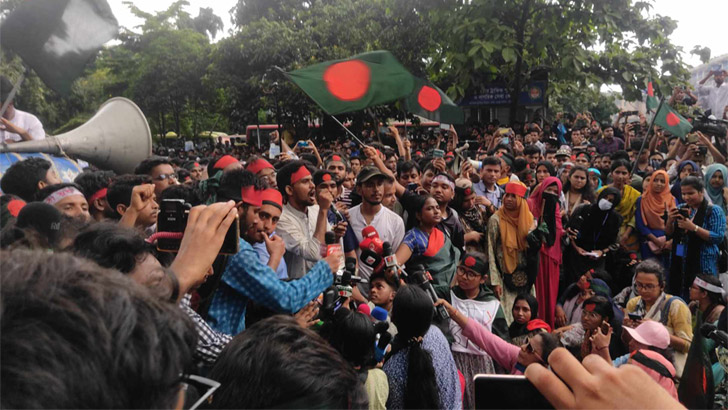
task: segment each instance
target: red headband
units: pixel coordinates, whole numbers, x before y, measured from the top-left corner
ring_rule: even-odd
[[[282,210],[282,196],[280,192],[275,189],[269,188],[261,192],[261,198],[262,204],[266,204],[274,206]]]
[[[89,204],[93,202],[98,199],[101,199],[106,197],[108,188],[103,188],[94,193],[88,200]]]
[[[298,170],[291,175],[290,185],[293,185],[302,179],[306,177],[311,175],[311,174],[307,168],[307,167],[302,165]]]
[[[22,200],[18,199],[14,199],[10,201],[9,201],[7,205],[7,208],[9,212],[12,216],[17,218],[17,217],[19,213],[26,204],[26,202]]]
[[[262,198],[261,191],[256,191],[254,186],[250,185],[242,188],[241,193],[242,201],[250,205],[258,207],[262,206]]]
[[[340,156],[338,155],[333,155],[332,157],[332,161],[337,161],[341,162],[342,160]]]
[[[194,165],[194,167],[200,167],[200,164],[197,162],[195,162]]]
[[[239,162],[237,159],[230,155],[226,155],[222,157],[215,163],[215,164],[213,168],[216,169],[223,169],[228,166],[234,163]]]
[[[524,198],[526,194],[527,189],[525,185],[515,182],[510,182],[506,184],[505,188],[505,192],[508,194],[514,194],[522,198]]]
[[[249,171],[253,173],[254,174],[256,174],[264,169],[270,168],[272,169],[274,168],[269,162],[264,159],[260,158],[248,164],[247,169]]]

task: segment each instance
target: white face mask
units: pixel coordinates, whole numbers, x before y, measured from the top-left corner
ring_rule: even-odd
[[[598,201],[598,205],[599,209],[603,211],[607,211],[611,209],[613,206],[613,204],[608,200],[603,198]]]

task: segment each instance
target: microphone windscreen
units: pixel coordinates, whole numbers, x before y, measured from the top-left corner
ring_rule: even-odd
[[[333,232],[330,231],[325,233],[325,244],[328,245],[336,244],[336,236],[334,232]]]
[[[376,319],[380,321],[386,321],[388,316],[388,311],[385,309],[378,306],[371,310],[371,316]]]
[[[362,229],[362,237],[365,238],[375,237],[379,237],[377,230],[373,226],[369,225]]]
[[[371,314],[371,310],[368,304],[364,303],[362,303],[357,307],[357,311],[364,314],[368,316]]]
[[[700,331],[702,336],[708,338],[709,338],[711,333],[717,330],[717,328],[714,324],[706,323],[701,326]]]

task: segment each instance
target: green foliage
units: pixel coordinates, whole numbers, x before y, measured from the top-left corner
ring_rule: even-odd
[[[700,59],[703,64],[710,62],[711,52],[710,48],[706,47],[702,47],[698,45],[696,45],[690,52],[691,54],[699,56]]]

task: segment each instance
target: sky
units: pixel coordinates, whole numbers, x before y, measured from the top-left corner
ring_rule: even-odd
[[[678,21],[678,26],[671,38],[674,44],[682,47],[684,51],[683,58],[686,63],[692,66],[701,65],[698,57],[689,53],[695,45],[710,47],[712,57],[728,54],[728,45],[727,36],[718,34],[725,31],[725,27],[728,22],[728,0],[655,0],[650,14],[668,16]],[[229,11],[236,5],[237,0],[187,0],[190,4],[186,9],[192,16],[196,16],[200,7],[212,7],[215,14],[221,17],[225,26],[223,33],[218,34],[216,41],[225,36],[232,27]],[[121,0],[108,0],[111,7],[120,25],[131,29],[142,22],[131,14]],[[146,0],[133,2],[141,9],[148,12],[160,11],[166,9],[175,0]]]

